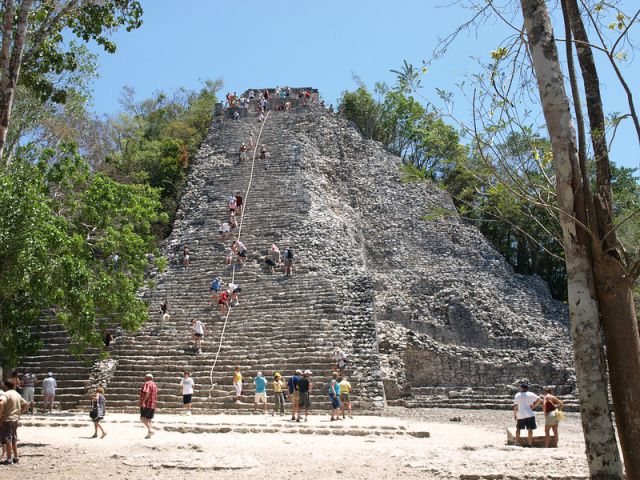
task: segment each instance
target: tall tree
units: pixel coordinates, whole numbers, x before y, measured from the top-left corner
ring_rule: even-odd
[[[544,0],[521,0],[527,38],[547,128],[552,143],[558,204],[561,211],[560,220],[563,232],[568,281],[569,305],[572,322],[573,343],[588,461],[592,478],[623,478],[614,432],[608,412],[604,361],[601,355],[600,315],[605,325],[605,337],[608,321],[620,328],[613,338],[623,335],[632,338],[623,340],[622,348],[629,357],[633,370],[626,370],[626,383],[639,383],[629,377],[630,371],[634,377],[639,371],[640,351],[636,346],[638,341],[638,328],[633,307],[630,281],[634,281],[634,272],[620,269],[617,249],[607,250],[605,246],[613,223],[611,216],[611,196],[596,195],[600,211],[594,218],[589,216],[590,206],[596,203],[588,196],[578,156],[576,137],[548,10]],[[629,418],[617,417],[621,441],[626,427],[620,428],[620,422],[636,423],[640,399],[631,387],[627,389],[630,407]],[[640,474],[635,465],[636,448],[625,440],[622,446],[629,478],[638,478]],[[609,302],[615,299],[624,305],[615,312],[626,316],[622,319],[611,319],[610,311],[602,305],[602,298]],[[617,354],[607,351],[612,379],[618,376],[615,365]],[[599,273],[604,264],[607,275]],[[591,226],[598,221],[595,232]],[[600,179],[599,189],[606,179]],[[601,169],[610,167],[600,164]],[[631,440],[638,444],[637,437]]]
[[[3,19],[0,55],[0,163],[2,163],[15,95],[19,80],[23,76],[23,83],[44,99],[51,97],[63,101],[66,91],[56,88],[47,75],[53,72],[59,73],[77,69],[77,60],[72,50],[68,50],[65,45],[65,36],[72,34],[84,41],[94,41],[110,52],[115,52],[115,46],[108,36],[115,28],[123,26],[128,30],[140,27],[141,23],[142,8],[137,0],[103,0],[98,2],[85,0],[3,0],[1,13]]]

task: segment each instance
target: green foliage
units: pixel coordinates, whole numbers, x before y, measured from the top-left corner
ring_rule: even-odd
[[[170,95],[164,92],[158,92],[151,98],[141,101],[135,101],[133,89],[125,89],[121,102],[125,111],[110,121],[111,138],[115,139],[114,148],[99,169],[125,183],[145,183],[160,190],[162,210],[169,221],[156,225],[156,233],[162,237],[168,235],[185,182],[190,157],[195,154],[208,130],[220,82],[208,81],[198,90],[192,91],[182,89]]]
[[[127,330],[137,329],[146,319],[148,314],[146,303],[136,297],[136,291],[143,285],[148,253],[155,253],[155,239],[152,233],[152,225],[159,220],[159,191],[147,185],[128,185],[119,183],[100,173],[93,174],[73,148],[63,147],[57,151],[49,150],[36,165],[18,158],[0,173],[0,364],[14,366],[21,356],[35,351],[40,346],[35,327],[45,312],[49,312],[68,332],[74,351],[79,352],[90,346],[101,347],[100,330],[106,326],[116,324]],[[114,262],[114,254],[119,255],[119,262]]]
[[[20,82],[31,90],[41,101],[52,100],[59,103],[64,103],[68,92],[64,85],[60,85],[53,77],[63,75],[67,72],[76,72],[81,64],[78,52],[69,41],[69,35],[73,35],[82,42],[94,42],[102,47],[107,53],[115,53],[116,45],[111,39],[111,34],[119,28],[123,27],[128,31],[138,28],[142,25],[142,8],[138,0],[104,0],[99,2],[35,2],[30,17],[30,42],[26,45],[20,77]]]
[[[382,99],[378,101],[362,84],[355,92],[343,92],[340,103],[341,112],[348,119],[354,122],[365,137],[381,142],[392,152],[402,157],[404,161],[428,172],[430,178],[437,178],[449,163],[455,162],[465,152],[459,141],[459,136],[455,129],[443,121],[437,114],[427,111],[424,106],[413,97],[407,94],[401,81],[397,89],[389,89],[385,84],[377,84],[375,91]],[[406,75],[415,75],[412,70]]]

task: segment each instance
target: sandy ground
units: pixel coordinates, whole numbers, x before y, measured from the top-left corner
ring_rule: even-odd
[[[144,439],[146,432],[135,415],[118,414],[108,415],[103,425],[109,434],[103,439],[92,439],[93,429],[86,416],[34,417],[24,416],[19,432],[21,461],[18,465],[0,466],[0,479],[21,478],[54,480],[94,478],[141,479],[222,479],[255,478],[262,480],[282,480],[302,475],[307,479],[452,479],[473,480],[520,479],[579,479],[588,478],[581,429],[577,414],[568,414],[560,429],[560,447],[556,449],[530,449],[506,445],[505,428],[513,425],[509,411],[434,409],[393,409],[387,417],[357,417],[335,425],[342,430],[351,430],[352,434],[338,435],[327,417],[319,415],[312,416],[303,433],[285,418],[242,415],[157,415],[158,433],[148,440]],[[228,425],[246,432],[231,431],[227,433],[194,433],[195,426]],[[409,434],[413,431],[430,433],[430,438],[418,438]],[[261,433],[251,433],[251,426],[262,427]],[[454,417],[461,417],[461,422],[449,421]],[[367,432],[359,437],[356,432]]]

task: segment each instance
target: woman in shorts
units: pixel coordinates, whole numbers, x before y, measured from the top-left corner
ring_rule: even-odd
[[[553,430],[554,437],[553,447],[558,447],[558,429],[559,419],[556,415],[556,411],[561,411],[564,403],[554,395],[549,387],[545,387],[543,390],[544,394],[543,401],[543,410],[545,418],[545,447],[549,447],[551,442],[550,431]]]
[[[106,409],[106,400],[104,394],[104,390],[102,387],[98,387],[92,397],[92,406],[91,415],[94,426],[94,434],[92,438],[98,438],[98,430],[100,430],[101,434],[100,438],[104,438],[106,436],[106,432],[103,427],[101,423],[104,418]]]

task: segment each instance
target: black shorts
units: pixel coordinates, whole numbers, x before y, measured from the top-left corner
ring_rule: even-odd
[[[18,421],[3,421],[0,427],[0,444],[10,444],[17,440],[17,433]]]
[[[191,404],[192,402],[192,394],[186,394],[184,395],[183,396],[183,403],[184,405]]]
[[[149,420],[154,418],[155,410],[156,409],[148,408],[140,408],[140,417],[142,418],[149,419]]]
[[[517,419],[517,424],[516,429],[521,430],[521,429],[534,430],[537,428],[535,417],[530,417],[522,419]]]
[[[194,335],[198,338],[202,338],[203,336],[203,334],[199,333],[194,333]]]
[[[275,267],[276,265],[276,264],[273,260],[269,259],[267,259],[266,262],[267,265],[270,266]]]
[[[232,293],[236,294],[240,293],[242,291],[241,288],[242,287],[238,287],[232,291],[234,292]]]
[[[247,251],[245,250],[242,251],[238,253],[240,254],[237,254],[241,257],[246,257],[247,255]]]

